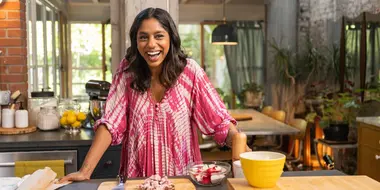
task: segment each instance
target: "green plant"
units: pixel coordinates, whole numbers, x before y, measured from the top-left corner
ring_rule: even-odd
[[[251,92],[256,93],[263,92],[263,87],[254,82],[249,82],[244,84],[242,89],[238,96],[242,100],[244,100],[245,94],[247,92]]]
[[[305,117],[308,122],[314,123],[315,120],[319,120],[320,127],[323,128],[329,127],[330,123],[338,123],[336,124],[343,123],[351,125],[356,120],[356,116],[360,108],[360,100],[357,94],[348,92],[344,92],[346,93],[341,93],[329,95],[325,95],[323,99],[323,104],[319,106],[319,110],[310,113]]]
[[[247,91],[254,92],[261,92],[263,91],[263,87],[254,82],[249,82],[251,83],[245,83],[243,86],[241,93],[243,93]]]

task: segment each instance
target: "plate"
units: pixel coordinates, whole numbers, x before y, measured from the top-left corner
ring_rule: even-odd
[[[16,190],[18,186],[18,184],[21,180],[21,178],[15,177],[0,177],[0,190]]]

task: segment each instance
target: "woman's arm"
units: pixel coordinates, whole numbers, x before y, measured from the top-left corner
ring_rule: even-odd
[[[100,125],[96,131],[96,133],[93,141],[88,153],[87,154],[83,163],[82,166],[78,172],[75,172],[63,177],[59,182],[62,183],[66,181],[76,181],[89,180],[94,170],[100,159],[111,143],[112,139],[111,135],[107,128],[103,125]]]
[[[100,159],[111,143],[112,139],[111,135],[107,128],[103,125],[100,125],[96,131],[95,137],[89,151],[86,156],[82,166],[79,172],[82,172],[89,179],[93,171],[98,163]]]

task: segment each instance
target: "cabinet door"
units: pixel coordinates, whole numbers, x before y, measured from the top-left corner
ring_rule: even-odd
[[[118,174],[120,165],[120,157],[121,153],[120,150],[107,150],[99,162],[92,175],[93,180],[94,179],[111,178],[116,178]]]
[[[374,129],[371,127],[363,127],[365,126],[361,127],[359,134],[361,138],[359,138],[359,144],[366,145],[376,149],[380,150],[380,130]]]
[[[118,175],[120,164],[121,149],[121,145],[119,146],[113,146],[109,147],[103,155],[96,167],[91,177],[93,179],[112,178],[116,178],[117,174]],[[87,148],[80,148],[78,152],[79,161],[79,165],[78,168],[80,168],[84,161],[85,157],[88,153],[89,147],[85,147]]]
[[[380,181],[380,151],[373,148],[371,148],[365,145],[359,145],[358,154],[358,174],[361,175],[366,175],[378,181]]]

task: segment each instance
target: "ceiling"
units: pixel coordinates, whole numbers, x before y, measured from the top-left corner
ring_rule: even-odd
[[[239,19],[240,17],[244,18],[244,14],[249,14],[257,10],[254,6],[263,6],[266,0],[178,0],[180,9],[180,19],[181,15],[186,20],[191,20],[193,16],[198,16],[197,20],[202,20],[201,16],[205,15],[205,20],[212,20],[213,17],[220,19],[222,16],[218,14],[222,12],[223,3],[225,3],[226,13],[231,12],[229,13],[240,15],[242,16],[237,16]],[[110,18],[110,0],[64,0],[68,5],[68,10],[69,20],[75,22],[104,22]],[[203,11],[201,15],[194,15],[194,11],[199,13],[198,9],[199,10]],[[186,11],[186,14],[181,13]],[[83,11],[85,10],[92,10],[90,11]]]
[[[180,4],[221,4],[225,1],[226,4],[263,4],[265,0],[178,0]],[[80,3],[84,3],[105,4],[109,4],[110,2],[110,0],[65,0],[70,4]]]

